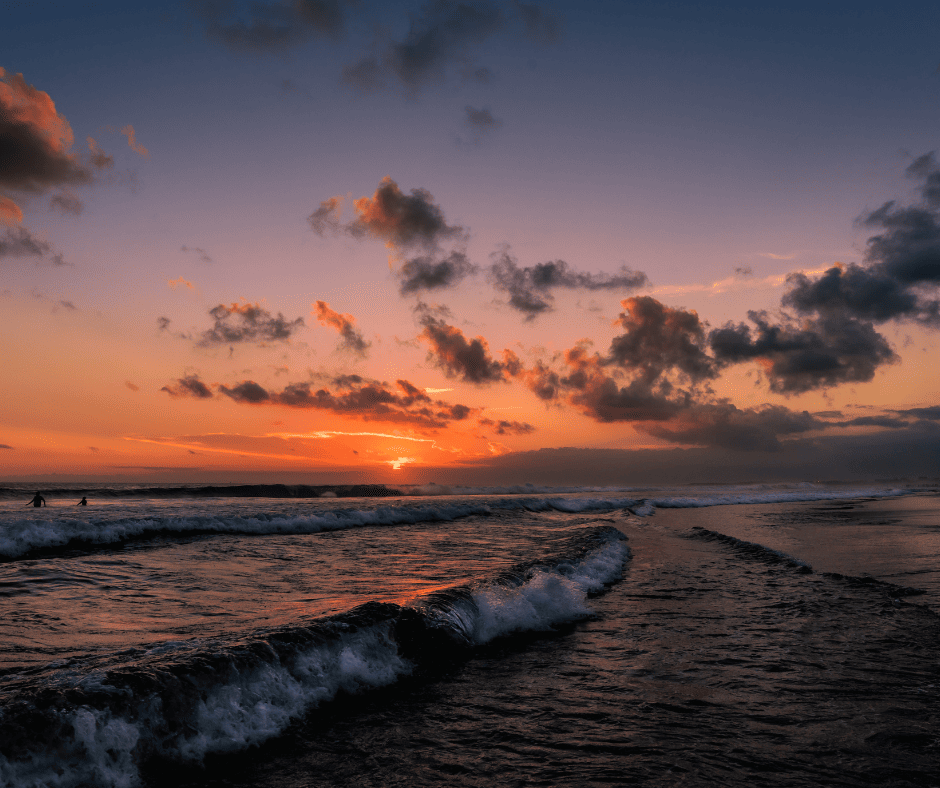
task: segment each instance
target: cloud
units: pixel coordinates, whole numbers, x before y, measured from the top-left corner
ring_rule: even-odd
[[[204,347],[245,342],[256,342],[289,340],[294,333],[306,325],[301,317],[289,322],[280,312],[276,317],[256,303],[241,302],[228,305],[220,304],[208,311],[215,322],[214,326],[201,334],[197,344]]]
[[[800,322],[785,320],[775,325],[765,312],[750,311],[748,315],[756,330],[743,323],[726,325],[711,332],[708,340],[717,360],[722,363],[737,363],[748,360],[758,360],[771,389],[777,393],[791,394],[853,382],[871,381],[879,365],[897,362],[897,356],[885,338],[876,332],[870,323],[839,315],[826,315]]]
[[[404,296],[427,290],[444,289],[455,285],[477,270],[477,266],[473,265],[463,252],[454,251],[442,259],[435,259],[430,256],[420,256],[405,262],[398,273],[400,280],[400,293]]]
[[[665,421],[693,404],[693,400],[688,392],[676,390],[666,381],[653,382],[643,377],[638,377],[622,385],[609,374],[605,360],[597,354],[589,356],[586,347],[579,346],[566,351],[564,359],[569,374],[557,376],[558,385],[554,391],[555,397],[566,393],[568,402],[594,420],[607,423],[625,421]]]
[[[494,117],[491,111],[488,107],[477,109],[467,104],[465,107],[464,125],[471,135],[471,139],[475,142],[479,142],[483,137],[502,126],[502,120]]]
[[[937,288],[940,284],[940,169],[931,152],[916,159],[907,169],[907,175],[919,179],[920,202],[901,207],[891,200],[861,219],[862,226],[880,228],[884,231],[867,239],[866,265],[833,266],[817,279],[810,280],[805,274],[797,273],[788,278],[790,289],[782,302],[802,313],[840,314],[878,322],[899,319],[913,319],[940,327],[940,302],[937,297]]]
[[[815,277],[805,272],[794,272],[785,278],[788,288],[780,303],[805,318],[800,323],[784,314],[775,322],[764,312],[749,312],[755,331],[744,323],[728,324],[710,334],[709,343],[719,363],[733,363],[753,359],[759,361],[773,391],[790,394],[852,382],[871,381],[878,367],[899,360],[886,338],[876,331],[873,324],[910,319],[931,327],[940,327],[940,299],[936,290],[940,284],[940,168],[931,152],[916,159],[907,169],[907,175],[918,180],[919,200],[905,207],[890,201],[859,219],[863,227],[881,228],[882,232],[869,238],[864,264],[836,264]]]
[[[614,275],[604,273],[592,274],[572,270],[564,260],[549,261],[530,267],[519,267],[516,260],[506,248],[494,255],[496,260],[489,269],[489,275],[495,287],[509,295],[509,305],[525,315],[527,321],[544,312],[551,311],[553,307],[552,291],[556,289],[580,289],[592,291],[605,290],[634,290],[649,283],[646,274],[623,267]]]
[[[839,427],[870,426],[891,429],[903,428],[910,425],[909,420],[885,416],[864,416],[838,422],[831,422],[829,425]]]
[[[231,388],[221,385],[219,387],[219,391],[237,402],[255,404],[264,403],[272,401],[272,396],[263,387],[251,380],[247,380],[242,382]]]
[[[260,52],[276,52],[296,46],[316,37],[339,37],[345,26],[345,3],[338,0],[281,0],[277,2],[252,2],[244,11],[233,0],[205,0],[197,4],[197,11],[207,23],[207,34],[232,48]]]
[[[68,191],[64,191],[55,195],[50,198],[50,209],[58,211],[63,214],[67,214],[80,215],[84,209],[84,203],[77,197]]]
[[[26,227],[15,227],[6,230],[5,234],[0,239],[0,257],[43,257],[51,250],[51,246],[46,242],[36,237]]]
[[[0,444],[0,449],[12,450],[13,448],[12,446],[5,444]]]
[[[412,15],[408,32],[400,41],[389,41],[383,45],[381,53],[364,57],[343,70],[343,82],[362,91],[370,91],[384,86],[390,82],[397,82],[412,96],[428,84],[443,80],[452,61],[467,60],[473,45],[482,43],[503,27],[504,13],[498,4],[479,0],[472,2],[460,2],[453,0],[436,0],[425,4],[419,13]]]
[[[0,137],[3,141],[3,155],[0,159],[0,202],[0,217],[10,221],[21,221],[22,210],[6,192],[41,193],[58,186],[86,184],[94,180],[91,172],[69,151],[74,141],[73,133],[67,120],[57,112],[50,96],[27,83],[22,74],[13,74],[0,68]]]
[[[853,264],[833,266],[818,278],[812,279],[800,272],[789,275],[786,279],[790,289],[782,298],[782,304],[793,308],[801,314],[816,312],[835,315],[841,314],[877,322],[907,318],[936,323],[940,317],[937,299],[927,300],[909,283],[899,281],[882,266],[868,268]],[[938,257],[938,270],[940,270],[940,257]]]
[[[505,380],[504,365],[490,356],[488,344],[483,337],[477,337],[469,341],[459,329],[427,314],[420,320],[425,329],[418,337],[430,345],[429,360],[442,369],[446,376],[477,384],[486,384]]]
[[[892,411],[901,415],[929,421],[940,421],[940,406],[929,406],[925,407],[912,408],[901,410]]]
[[[356,219],[344,225],[339,222],[339,214],[343,197],[334,197],[325,201],[307,219],[314,231],[321,235],[329,231],[342,231],[358,239],[370,237],[384,241],[391,248],[398,250],[417,247],[433,249],[442,241],[466,238],[466,231],[462,227],[448,225],[440,207],[434,204],[432,195],[425,189],[413,189],[409,196],[403,193],[396,182],[386,175],[372,197],[365,196],[354,201]]]
[[[643,423],[637,425],[638,429],[655,437],[673,442],[730,449],[737,451],[780,451],[783,447],[779,437],[804,433],[827,425],[805,411],[796,412],[779,405],[768,405],[755,409],[740,409],[726,400],[714,403],[697,404],[676,414],[665,423]]]
[[[214,396],[207,385],[201,381],[198,375],[190,375],[183,378],[177,379],[175,383],[168,384],[162,387],[159,391],[164,391],[174,398],[186,398],[209,399]],[[136,391],[137,387],[132,384],[127,384],[129,388]]]
[[[37,263],[44,259],[54,266],[60,266],[69,265],[64,260],[61,253],[52,253],[52,246],[47,242],[38,238],[24,226],[17,226],[8,228],[0,238],[0,258],[8,257],[13,258],[31,257],[37,259]]]
[[[129,147],[144,158],[150,157],[148,149],[136,141],[136,133],[133,126],[129,124],[120,129],[120,133],[127,137]]]
[[[91,155],[91,162],[94,167],[98,169],[103,169],[112,168],[114,164],[114,158],[102,151],[95,140],[89,136],[87,142]]]
[[[639,372],[646,381],[652,382],[675,370],[694,383],[717,376],[717,367],[714,360],[705,352],[706,338],[705,326],[695,312],[671,308],[648,296],[627,298],[621,302],[625,310],[614,323],[626,328],[626,333],[613,339],[609,352],[608,362]]]
[[[171,288],[169,289],[175,290],[179,287],[185,287],[194,291],[195,287],[192,283],[180,276],[177,280],[168,280],[167,284]]]
[[[324,387],[316,389],[308,382],[290,384],[280,392],[270,392],[253,381],[245,381],[233,387],[219,386],[220,392],[240,403],[251,404],[273,404],[302,409],[323,410],[343,416],[370,421],[405,423],[427,428],[442,428],[455,421],[462,421],[480,411],[461,404],[452,404],[433,399],[424,392],[406,380],[398,380],[394,388],[383,382],[365,379],[357,375],[336,376],[332,380],[333,391]]]
[[[209,255],[204,249],[197,247],[190,247],[183,245],[180,250],[184,253],[193,253],[198,255],[200,261],[207,263],[213,262],[212,258]]]
[[[494,420],[487,418],[478,420],[480,425],[494,428],[494,433],[498,435],[517,434],[529,434],[537,430],[536,428],[526,422],[522,422],[505,420]]]
[[[371,345],[370,342],[365,341],[360,331],[355,328],[355,318],[349,314],[341,314],[331,309],[328,303],[319,299],[314,305],[314,313],[321,324],[336,329],[342,338],[341,347],[363,356]]]
[[[137,385],[129,381],[125,381],[125,386],[132,391],[137,392],[141,388]]]

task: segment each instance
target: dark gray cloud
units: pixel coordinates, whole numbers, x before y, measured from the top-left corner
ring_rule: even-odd
[[[363,197],[354,201],[355,219],[345,224],[339,222],[339,212],[344,198],[336,196],[325,201],[307,218],[311,228],[320,235],[330,232],[342,231],[358,239],[372,237],[383,241],[397,249],[411,248],[417,246],[433,249],[441,242],[466,239],[465,228],[448,224],[440,207],[433,202],[433,196],[425,189],[418,188],[405,195],[394,180],[387,176],[381,182],[372,197]]]
[[[290,384],[280,392],[270,392],[253,381],[245,381],[233,387],[219,386],[219,392],[240,403],[249,404],[281,405],[294,408],[320,410],[368,421],[403,423],[434,429],[446,427],[451,422],[463,420],[480,411],[464,405],[435,400],[408,381],[398,380],[394,388],[383,382],[365,379],[356,374],[334,377],[331,382],[332,390],[325,387],[315,388],[314,384],[306,382]]]
[[[466,104],[465,108],[464,125],[470,135],[471,140],[476,141],[480,141],[483,137],[502,126],[502,120],[494,117],[489,107],[485,107],[478,109]]]
[[[483,418],[478,422],[481,426],[485,426],[493,428],[494,433],[498,435],[519,434],[529,434],[537,430],[536,428],[526,422],[520,422],[512,420],[495,420],[487,418]]]
[[[845,316],[878,322],[899,319],[911,319],[940,326],[940,302],[937,297],[937,287],[940,283],[940,169],[931,152],[919,158],[908,167],[907,174],[919,180],[919,203],[900,207],[893,200],[861,218],[864,227],[881,228],[882,232],[867,239],[866,265],[833,266],[816,280],[798,272],[788,277],[789,290],[781,302],[803,314],[814,313]]]
[[[907,318],[935,323],[939,312],[937,299],[927,300],[908,283],[901,282],[880,266],[864,267],[851,263],[845,266],[834,266],[816,279],[811,279],[801,272],[790,274],[787,278],[789,289],[782,299],[782,305],[794,308],[800,314],[816,312],[830,314],[843,314],[877,322]]]
[[[231,388],[223,385],[219,385],[219,392],[240,403],[258,404],[273,401],[272,397],[263,387],[251,380],[247,380],[238,384]]]
[[[355,319],[352,315],[339,313],[331,309],[327,303],[319,299],[314,305],[314,312],[319,322],[323,325],[331,327],[337,330],[341,337],[341,347],[364,357],[371,344],[365,340],[361,333],[355,326]]]
[[[714,359],[706,353],[706,327],[695,312],[671,308],[649,296],[625,298],[622,303],[626,311],[620,315],[616,323],[626,329],[626,333],[615,337],[612,341],[607,361],[640,374],[643,379],[651,383],[676,370],[694,383],[717,376],[717,366]]]
[[[90,153],[90,160],[93,166],[97,169],[109,169],[114,167],[114,157],[104,152],[93,138],[88,137],[87,141]]]
[[[399,41],[389,41],[383,45],[380,54],[367,56],[346,68],[343,75],[344,82],[362,90],[372,90],[390,83],[400,84],[408,93],[414,94],[429,83],[443,80],[452,63],[468,59],[474,45],[481,44],[502,28],[505,20],[505,13],[499,4],[480,0],[473,2],[456,2],[452,0],[434,0],[425,4],[417,14],[412,13],[408,33]]]
[[[940,455],[937,451],[938,432],[912,428],[859,435],[796,437],[782,442],[782,450],[774,452],[745,452],[713,447],[648,449],[583,449],[566,447],[523,452],[510,452],[466,461],[456,468],[436,467],[427,469],[428,476],[441,484],[487,485],[543,484],[548,485],[622,485],[626,479],[632,484],[748,483],[837,479],[849,481],[909,477],[940,477]]]
[[[635,272],[623,266],[617,274],[600,273],[596,274],[573,271],[565,261],[559,260],[540,263],[530,267],[521,267],[507,249],[493,255],[496,259],[488,271],[495,288],[509,294],[509,306],[524,314],[527,321],[544,312],[550,311],[553,307],[552,291],[556,289],[613,290],[630,291],[648,284],[647,276],[641,272]]]
[[[0,444],[0,449],[4,449],[11,450],[14,448],[12,446],[5,444]]]
[[[247,342],[282,341],[290,339],[292,335],[306,325],[301,317],[289,322],[280,312],[275,316],[257,304],[245,303],[234,303],[230,305],[220,304],[208,311],[215,322],[212,328],[205,331],[200,335],[197,344],[204,347]],[[169,321],[160,328],[165,329]]]
[[[200,380],[199,376],[194,374],[178,379],[173,383],[168,384],[159,390],[164,391],[174,398],[182,398],[187,397],[201,399],[208,399],[213,397],[213,394],[207,385]],[[137,390],[135,386],[131,390]]]
[[[870,381],[879,366],[897,361],[897,356],[885,338],[875,331],[871,323],[840,315],[825,315],[800,322],[788,321],[774,324],[765,312],[750,311],[747,316],[755,325],[755,331],[743,323],[726,325],[710,333],[709,343],[716,359],[722,363],[735,363],[758,359],[772,391],[785,394],[791,394],[848,383]]]
[[[838,422],[832,422],[826,423],[830,426],[842,427],[867,426],[895,429],[906,427],[910,425],[909,421],[905,419],[901,419],[888,416],[862,416]]]
[[[196,11],[206,23],[207,34],[232,48],[260,52],[285,50],[315,38],[337,38],[344,32],[347,3],[339,0],[280,0],[276,2],[261,2],[241,3],[234,0],[203,0],[195,3]]]
[[[444,371],[446,376],[477,384],[486,384],[506,380],[504,365],[491,356],[486,340],[480,336],[468,341],[461,330],[429,315],[425,315],[421,320],[424,330],[418,337],[429,344],[429,360]]]
[[[57,113],[53,102],[48,94],[28,84],[22,74],[12,74],[0,68],[0,77],[5,89],[0,92],[0,209],[0,217],[15,221],[23,219],[21,210],[5,192],[42,193],[59,186],[85,184],[94,180],[91,171],[69,152],[74,140],[73,133],[66,119]]]
[[[45,262],[54,266],[64,266],[69,265],[63,258],[62,253],[53,253],[51,244],[37,237],[26,227],[20,225],[8,228],[0,238],[0,258],[34,258],[37,264]]]
[[[214,261],[209,255],[206,250],[198,247],[189,247],[184,244],[181,248],[181,252],[186,253],[192,253],[198,256],[199,260],[206,263],[210,263]]]
[[[797,412],[781,406],[768,405],[755,409],[740,409],[725,400],[714,403],[697,404],[679,413],[670,421],[662,423],[642,423],[637,425],[638,429],[656,437],[673,442],[730,449],[737,451],[780,451],[783,447],[779,437],[795,435],[828,426],[805,411]]]
[[[940,169],[932,152],[919,158],[907,168],[907,174],[920,180],[920,204],[899,207],[892,200],[861,219],[864,226],[882,228],[883,232],[868,239],[867,261],[889,276],[906,285],[940,284]]]
[[[473,265],[463,252],[455,251],[440,260],[430,256],[421,256],[412,259],[403,264],[398,274],[400,281],[400,293],[405,296],[423,291],[447,288],[455,285],[477,270],[477,266]]]
[[[930,406],[926,407],[912,408],[892,411],[900,415],[930,421],[940,421],[940,406]]]
[[[55,210],[63,214],[67,214],[80,215],[84,209],[84,203],[75,195],[68,192],[64,192],[54,195],[50,199],[50,209]]]
[[[51,251],[51,245],[36,237],[26,228],[21,225],[7,229],[3,236],[0,236],[0,257],[43,257]]]

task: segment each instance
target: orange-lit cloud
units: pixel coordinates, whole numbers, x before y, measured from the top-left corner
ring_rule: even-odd
[[[341,230],[357,238],[371,237],[384,241],[389,248],[397,250],[418,246],[433,249],[442,241],[463,239],[467,236],[464,228],[447,224],[442,209],[433,202],[433,196],[425,189],[414,189],[406,196],[390,177],[386,176],[371,197],[367,196],[354,200],[356,219],[346,224],[341,224],[338,218],[343,197],[333,197],[325,201],[307,218],[313,230],[322,235],[329,230]]]
[[[41,193],[55,186],[89,183],[93,176],[69,151],[75,139],[68,121],[56,111],[54,103],[49,95],[26,83],[22,74],[13,74],[0,68],[0,136],[3,140],[4,154],[0,160],[0,189],[29,193]],[[0,201],[0,214],[6,222],[20,221],[22,216],[21,208],[5,193]]]
[[[355,318],[349,314],[341,314],[331,309],[326,301],[318,300],[314,305],[314,313],[321,324],[336,329],[342,338],[341,347],[363,356],[371,343],[365,341],[361,333],[355,326]]]
[[[486,340],[481,336],[468,341],[461,330],[430,315],[425,315],[422,319],[424,330],[418,337],[429,344],[429,359],[442,369],[447,376],[478,384],[485,384],[506,380],[505,365],[492,357]]]
[[[356,419],[394,423],[406,423],[433,429],[442,428],[456,421],[462,421],[478,413],[479,409],[432,399],[422,391],[406,380],[398,380],[394,389],[386,383],[362,378],[356,374],[333,378],[334,391],[324,388],[314,390],[311,383],[296,383],[288,385],[280,392],[269,391],[254,381],[247,380],[231,387],[220,385],[218,389],[220,393],[240,403],[258,405],[281,405],[293,408],[321,410]]]
[[[23,218],[22,211],[17,204],[7,197],[0,195],[0,223],[13,224],[21,222]]]
[[[185,286],[186,288],[194,290],[195,288],[194,284],[180,276],[177,280],[169,280],[168,283],[169,287],[173,290],[177,290],[177,287]]]
[[[137,142],[136,138],[136,134],[133,126],[129,124],[120,129],[120,133],[127,137],[129,147],[141,156],[146,158],[149,157],[149,152],[147,148]]]

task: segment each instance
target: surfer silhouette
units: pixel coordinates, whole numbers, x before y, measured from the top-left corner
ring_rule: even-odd
[[[47,504],[45,500],[41,495],[40,492],[37,491],[35,495],[30,502],[34,507],[39,507]]]
[[[84,495],[81,500],[75,505],[83,506],[87,506],[87,499]]]

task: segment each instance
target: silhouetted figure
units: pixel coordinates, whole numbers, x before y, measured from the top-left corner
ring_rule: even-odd
[[[47,504],[45,500],[41,495],[38,490],[33,498],[30,502],[34,507],[39,507]]]
[[[79,501],[77,505],[82,506],[87,506],[87,499],[84,495],[80,501]]]

